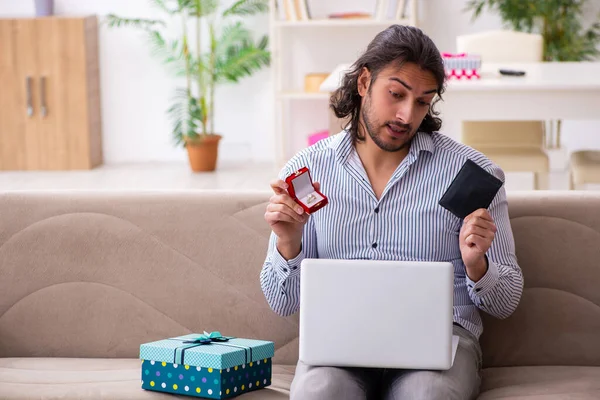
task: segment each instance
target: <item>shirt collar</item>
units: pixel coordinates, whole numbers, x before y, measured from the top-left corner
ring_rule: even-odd
[[[345,129],[335,136],[338,136],[330,143],[330,147],[335,151],[337,161],[341,164],[343,164],[347,161],[350,154],[355,150],[350,133]],[[423,132],[418,132],[415,136],[410,146],[409,154],[413,154],[413,156],[418,156],[422,150],[431,153],[433,153],[435,149],[435,145],[431,134]]]
[[[434,141],[431,134],[423,132],[418,132],[415,136],[411,144],[409,153],[412,153],[416,155],[423,151],[426,151],[430,153],[433,153],[435,149]]]

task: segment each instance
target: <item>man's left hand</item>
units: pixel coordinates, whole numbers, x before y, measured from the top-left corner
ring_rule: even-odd
[[[484,276],[487,271],[488,266],[487,261],[485,256],[491,245],[496,233],[497,229],[493,219],[486,209],[478,209],[465,218],[459,234],[459,245],[463,261],[465,265],[467,274],[472,281],[476,282]]]

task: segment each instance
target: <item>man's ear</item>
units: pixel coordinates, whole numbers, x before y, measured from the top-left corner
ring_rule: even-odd
[[[368,91],[371,80],[371,74],[369,70],[365,67],[364,66],[358,78],[358,83],[357,81],[358,88],[358,92],[361,97],[365,97],[365,96]]]

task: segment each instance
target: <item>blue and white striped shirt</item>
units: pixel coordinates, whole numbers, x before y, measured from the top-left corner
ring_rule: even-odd
[[[523,277],[516,258],[514,241],[509,219],[505,188],[501,189],[488,209],[497,227],[496,235],[488,253],[489,269],[478,282],[473,282],[466,274],[459,247],[459,232],[463,222],[437,203],[466,160],[470,159],[504,181],[504,172],[479,152],[438,133],[418,133],[413,140],[408,154],[398,167],[378,201],[348,132],[342,132],[301,151],[288,162],[281,172],[281,179],[304,166],[309,168],[314,181],[320,182],[322,191],[329,199],[329,204],[311,216],[304,227],[301,252],[296,258],[286,261],[276,249],[277,237],[272,232],[265,261],[260,276],[261,287],[271,308],[280,315],[291,315],[299,310],[300,280],[300,263],[305,258],[358,259],[425,261],[450,261],[454,266],[454,297],[453,320],[480,338],[483,329],[479,309],[499,318],[506,318],[513,312],[519,303],[523,287]]]

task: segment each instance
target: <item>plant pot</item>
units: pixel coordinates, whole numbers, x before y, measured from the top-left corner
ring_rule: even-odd
[[[54,0],[34,0],[35,4],[36,16],[41,17],[50,16],[54,14]]]
[[[219,143],[222,137],[219,135],[214,134],[212,135],[207,135],[192,139],[186,137],[185,144],[188,154],[190,165],[193,172],[202,172],[215,171],[218,157],[218,149]]]

